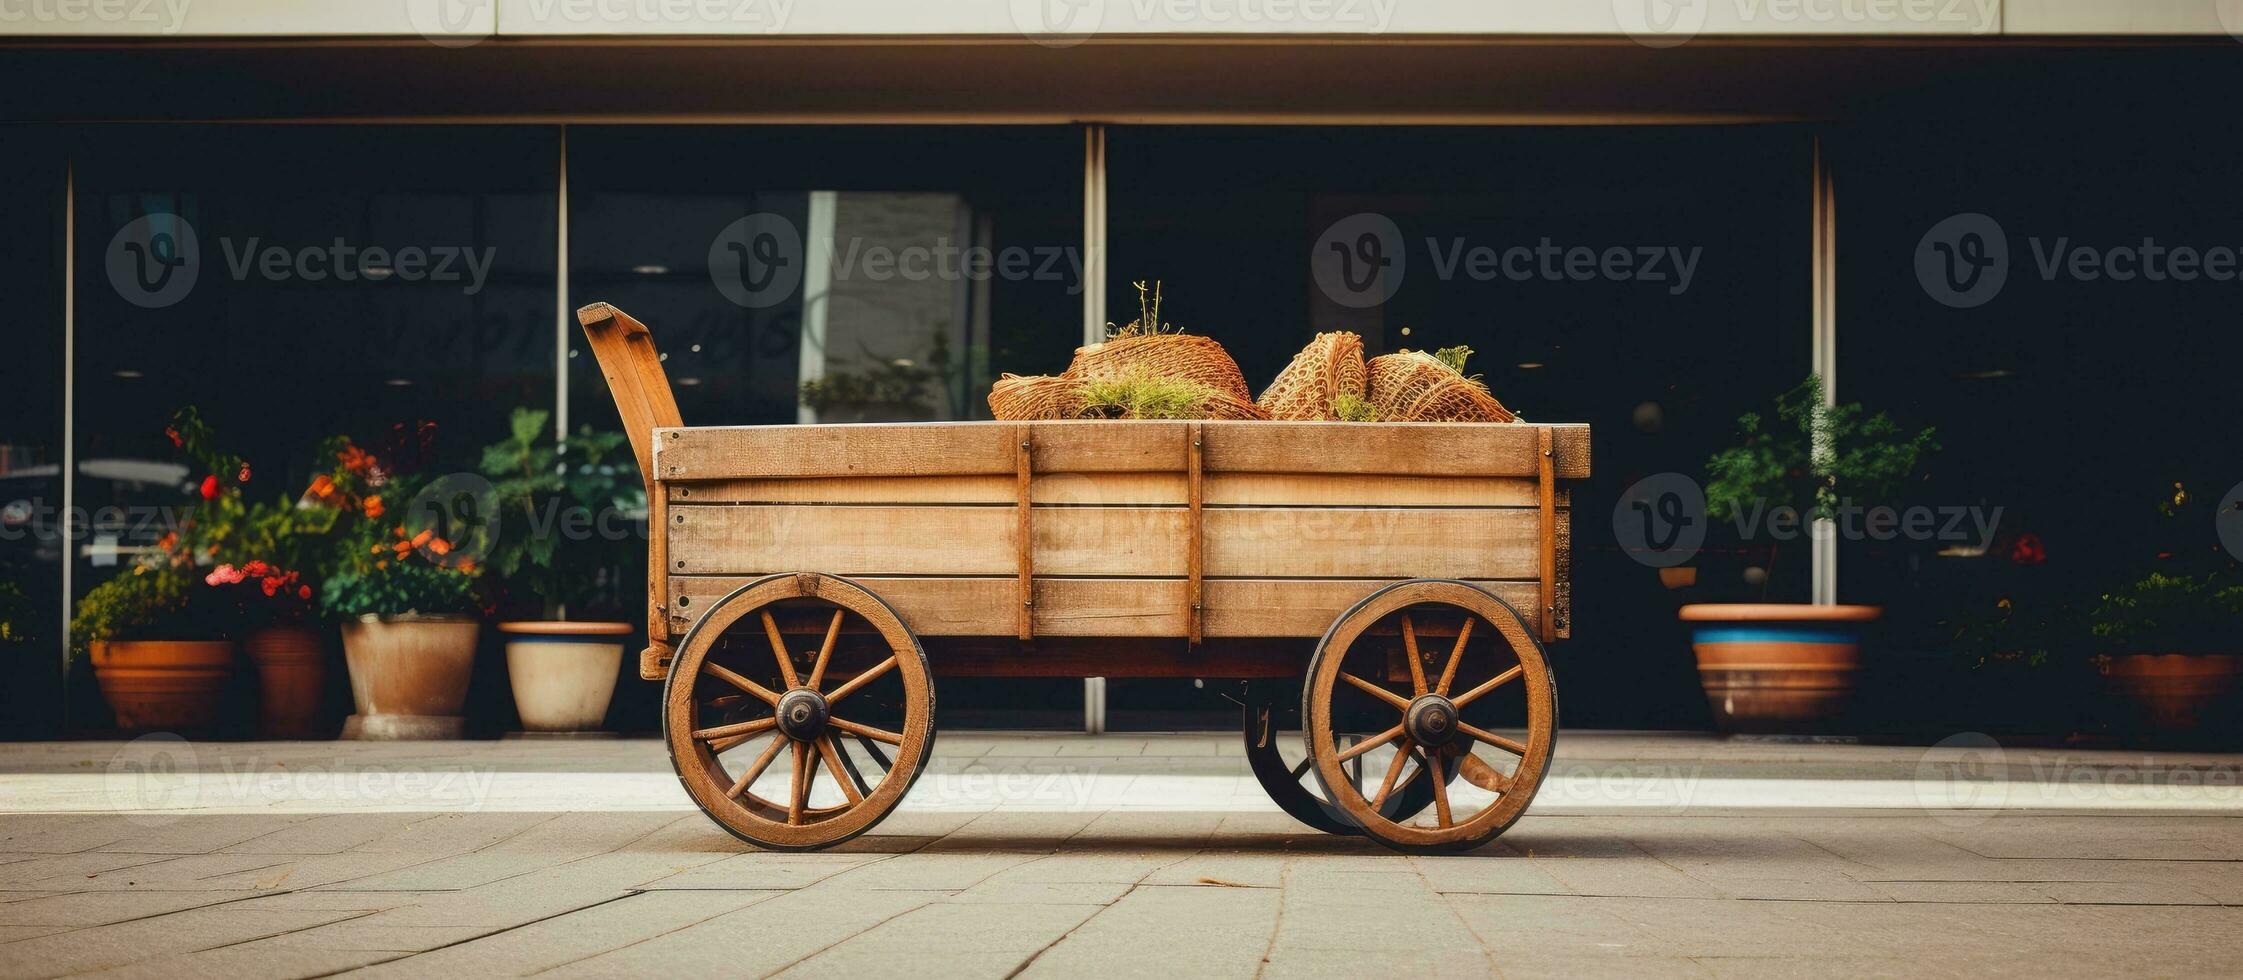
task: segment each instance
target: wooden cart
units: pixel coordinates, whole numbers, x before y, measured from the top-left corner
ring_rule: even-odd
[[[1474,848],[1506,830],[1533,799],[1553,748],[1557,698],[1543,643],[1568,634],[1568,498],[1557,482],[1588,475],[1589,431],[1582,425],[1395,423],[1070,421],[684,427],[648,329],[621,311],[599,302],[578,311],[649,485],[649,646],[641,657],[642,677],[666,680],[664,732],[678,776],[698,806],[733,834],[767,848],[818,849],[856,837],[890,813],[925,768],[934,736],[934,677],[1164,677],[1238,681],[1251,771],[1286,812],[1330,833],[1362,833],[1405,852]],[[1297,723],[1288,706],[1293,683],[1301,686]]]

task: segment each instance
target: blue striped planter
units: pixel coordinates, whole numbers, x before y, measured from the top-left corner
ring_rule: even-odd
[[[1862,629],[1882,612],[1878,606],[1772,604],[1697,604],[1683,607],[1679,615],[1689,625],[1702,683],[1718,727],[1728,731],[1752,732],[1821,731],[1844,711],[1858,683]]]

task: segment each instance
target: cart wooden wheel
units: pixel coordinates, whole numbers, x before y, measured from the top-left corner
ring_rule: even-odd
[[[753,581],[719,600],[684,638],[665,687],[664,730],[674,768],[689,795],[710,818],[743,840],[774,850],[806,850],[833,846],[865,832],[891,812],[923,769],[933,741],[933,686],[923,649],[892,608],[869,590],[842,577],[792,572]]]
[[[1314,771],[1326,796],[1371,837],[1402,852],[1431,853],[1467,850],[1491,841],[1515,822],[1533,798],[1546,771],[1555,737],[1557,703],[1552,675],[1543,650],[1514,609],[1490,593],[1464,582],[1414,579],[1383,588],[1338,617],[1316,649],[1304,687],[1302,715]],[[1408,762],[1430,771],[1431,811],[1396,819],[1385,808]],[[1334,717],[1381,707],[1392,724],[1368,738],[1348,745],[1334,730]],[[1344,767],[1352,760],[1386,744],[1400,747],[1372,791],[1361,790]],[[1490,729],[1523,727],[1523,738]],[[1452,771],[1463,779],[1454,786],[1447,777]]]
[[[1245,750],[1251,771],[1270,798],[1289,815],[1317,831],[1350,837],[1362,833],[1352,817],[1327,800],[1313,774],[1313,758],[1304,752],[1296,759],[1288,759],[1282,747],[1300,745],[1278,729],[1280,711],[1265,698],[1257,700],[1250,689],[1242,708]],[[1391,819],[1405,819],[1432,805],[1433,792],[1423,769],[1413,764],[1410,771],[1380,809]],[[1346,767],[1349,778],[1360,790],[1367,771],[1377,778],[1385,761],[1375,751],[1350,760]],[[1366,732],[1341,735],[1343,745],[1371,736]]]

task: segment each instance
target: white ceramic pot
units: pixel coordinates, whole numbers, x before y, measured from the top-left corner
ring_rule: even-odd
[[[506,653],[512,691],[524,730],[538,734],[600,731],[616,684],[625,643],[633,631],[629,623],[530,621],[500,623],[498,629],[507,636]]]

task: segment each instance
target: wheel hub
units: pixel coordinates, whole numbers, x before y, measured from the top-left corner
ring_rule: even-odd
[[[1418,696],[1410,705],[1404,717],[1405,730],[1414,743],[1437,749],[1448,744],[1455,738],[1458,719],[1457,709],[1447,697],[1435,693]]]
[[[776,719],[779,730],[789,738],[799,741],[810,741],[823,734],[830,718],[830,709],[824,697],[806,688],[796,688],[782,695],[776,705]]]

